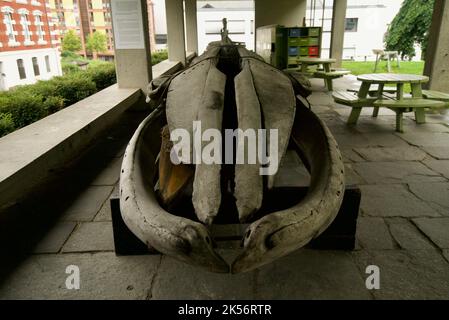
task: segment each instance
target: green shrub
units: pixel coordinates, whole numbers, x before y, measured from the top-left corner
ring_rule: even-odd
[[[15,90],[9,94],[3,94],[0,98],[0,113],[10,114],[14,123],[15,128],[20,128],[32,123],[48,115],[47,111],[43,107],[43,97],[39,95],[31,95],[27,93],[23,92],[23,93],[18,90]]]
[[[117,82],[116,81],[115,64],[107,62],[102,63],[90,64],[86,72],[89,78],[96,84],[97,90],[101,90]]]
[[[15,126],[14,122],[10,113],[0,113],[0,137],[1,137],[15,130]]]
[[[63,62],[61,65],[61,66],[63,73],[64,74],[68,74],[80,71],[81,70],[78,65],[68,62]]]
[[[158,51],[151,54],[151,64],[154,65],[161,62],[162,61],[168,59],[168,51],[166,50],[160,50],[162,51]]]
[[[81,100],[91,95],[97,91],[95,83],[83,72],[75,73],[63,76],[55,77],[48,81],[56,85],[56,91],[58,96],[64,98],[64,105],[68,106]]]
[[[64,98],[63,98],[59,96],[50,96],[45,98],[42,104],[42,106],[48,115],[56,112],[64,108],[65,103],[64,102]]]

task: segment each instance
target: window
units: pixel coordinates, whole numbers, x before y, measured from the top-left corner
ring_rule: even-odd
[[[12,14],[9,12],[5,12],[4,15],[4,22],[6,26],[6,33],[10,42],[16,42],[15,34],[12,19]]]
[[[29,27],[28,15],[25,13],[21,13],[21,23],[23,30],[23,34],[25,39],[25,43],[30,42],[31,42],[31,36],[30,32]]]
[[[40,73],[37,57],[33,57],[32,60],[33,67],[34,73],[35,76],[39,76],[40,74]]]
[[[357,32],[358,22],[358,18],[346,18],[345,23],[345,31],[348,32]]]
[[[50,56],[46,55],[45,58],[46,71],[49,73],[50,72],[51,72],[49,57]]]
[[[41,17],[38,15],[36,15],[35,18],[35,23],[37,31],[38,39],[39,41],[43,41],[44,40],[43,33]]]
[[[25,67],[24,69],[23,59],[18,59],[17,61],[17,65],[20,78],[20,79],[24,79],[26,78]]]

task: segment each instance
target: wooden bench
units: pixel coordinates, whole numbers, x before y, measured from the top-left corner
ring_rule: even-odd
[[[445,107],[449,107],[449,94],[437,91],[429,90],[423,90],[422,92],[423,96],[427,99],[439,101],[441,101],[445,103]]]
[[[350,70],[346,70],[340,69],[341,70],[328,71],[330,72],[322,71],[318,71],[314,72],[313,76],[316,78],[320,78],[324,79],[328,90],[333,92],[333,85],[332,80],[338,78],[342,77],[345,75],[350,74]]]
[[[368,107],[372,106],[374,102],[377,98],[373,97],[369,97],[365,99],[362,99],[352,92],[344,91],[333,91],[332,95],[336,103],[346,105],[352,107],[352,110],[347,122],[347,123],[351,125],[356,124],[361,112],[363,107]]]
[[[392,110],[396,113],[396,131],[403,132],[403,113],[408,112],[415,112],[416,122],[419,123],[425,123],[425,114],[416,112],[416,109],[429,108],[438,108],[444,106],[444,102],[427,99],[417,98],[408,98],[399,100],[387,99],[379,99],[373,102],[373,106],[378,108],[383,106]]]

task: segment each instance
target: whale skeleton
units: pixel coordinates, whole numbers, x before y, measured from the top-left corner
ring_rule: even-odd
[[[245,272],[261,266],[302,247],[325,230],[337,215],[343,198],[344,190],[344,167],[338,146],[326,125],[295,96],[301,89],[296,82],[280,71],[262,61],[260,57],[240,46],[226,40],[210,44],[206,52],[195,59],[189,67],[165,81],[156,91],[162,96],[161,103],[139,126],[128,145],[123,160],[120,181],[120,206],[124,222],[135,235],[148,246],[177,259],[213,272],[236,273]],[[177,172],[189,171],[166,169],[173,164],[160,164],[167,159],[160,132],[182,128],[195,135],[192,125],[194,120],[202,122],[202,130],[209,128],[222,130],[228,127],[246,129],[274,128],[279,130],[278,141],[279,163],[285,153],[289,144],[293,146],[312,176],[307,196],[294,206],[284,210],[270,213],[256,220],[254,218],[261,207],[264,194],[273,187],[275,176],[269,176],[266,180],[259,175],[260,164],[235,164],[230,168],[217,164],[198,164],[190,167],[190,176],[194,174],[190,194],[197,219],[170,213],[161,196],[167,190],[161,190]],[[214,241],[209,231],[220,210],[225,192],[232,192],[240,221],[250,223],[243,237],[243,249],[231,266],[216,252]],[[176,191],[188,189],[186,185],[191,177],[179,179],[175,177],[171,186],[182,180]],[[165,172],[172,176],[160,177]]]

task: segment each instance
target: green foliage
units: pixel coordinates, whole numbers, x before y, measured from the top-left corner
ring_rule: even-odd
[[[390,51],[399,51],[402,59],[406,58],[411,59],[416,55],[414,44],[416,43],[420,45],[424,56],[427,48],[428,38],[428,33],[431,23],[434,4],[434,0],[404,0],[404,1],[399,12],[393,20],[385,37],[386,49]]]
[[[107,38],[105,34],[98,32],[93,32],[93,33],[89,35],[86,41],[86,49],[91,52],[94,53],[98,53],[106,51],[107,47]]]
[[[54,83],[56,89],[57,95],[63,97],[65,105],[68,106],[81,100],[91,95],[97,91],[95,83],[85,74],[82,72],[77,72],[79,73],[74,73],[63,76],[53,78],[48,82]]]
[[[61,66],[63,73],[64,74],[69,74],[75,72],[77,72],[81,70],[79,66],[75,64],[71,63],[62,63]]]
[[[51,80],[41,81],[31,85],[19,86],[9,91],[0,93],[0,137],[38,120],[61,109],[79,101],[115,83],[116,81],[115,68],[113,63],[99,61],[90,64],[86,71],[81,70],[61,76],[52,78]]]
[[[115,67],[113,63],[102,62],[100,63],[90,64],[86,72],[87,75],[96,85],[97,90],[101,90],[115,83],[116,79]]]
[[[0,97],[0,114],[10,114],[11,118],[16,128],[20,128],[32,123],[46,116],[47,115],[46,110],[42,108],[42,102],[43,98],[39,95],[35,96],[15,90],[9,94],[6,94]]]
[[[74,52],[80,51],[82,47],[80,38],[79,37],[75,32],[74,30],[69,30],[63,37],[62,43],[62,47],[63,51]]]
[[[10,113],[0,113],[0,137],[5,135],[15,130],[15,126]]]
[[[160,50],[162,51],[158,51],[151,54],[151,64],[154,65],[161,62],[162,61],[168,59],[168,51],[166,50]]]

